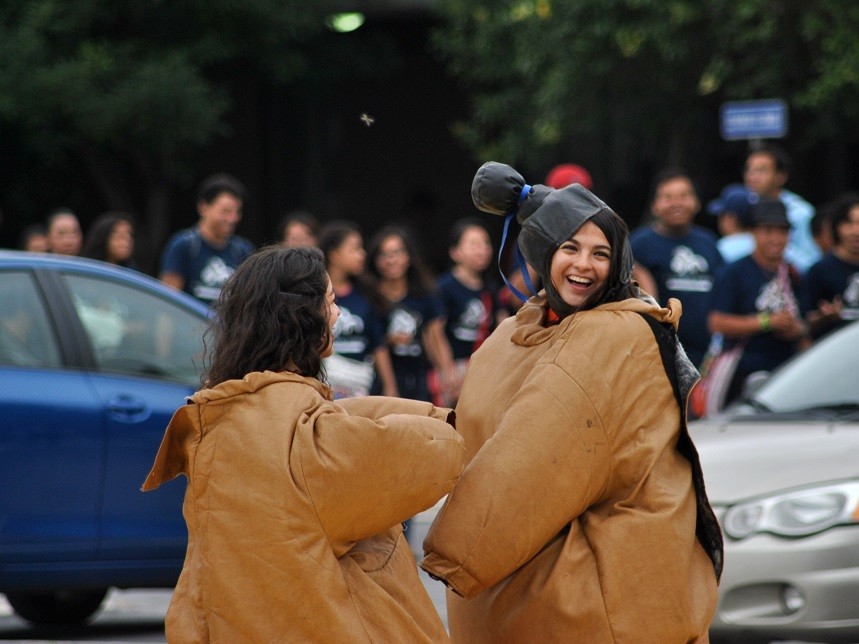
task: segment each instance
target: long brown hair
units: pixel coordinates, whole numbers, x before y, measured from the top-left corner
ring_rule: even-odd
[[[288,367],[303,376],[322,377],[321,351],[329,344],[331,332],[328,321],[326,297],[328,280],[323,253],[315,248],[286,248],[278,244],[265,247],[247,258],[227,281],[214,305],[214,317],[205,337],[213,339],[214,344],[210,354],[210,366],[205,377],[205,385],[211,387],[230,379],[241,379],[248,373],[267,370],[282,371]]]

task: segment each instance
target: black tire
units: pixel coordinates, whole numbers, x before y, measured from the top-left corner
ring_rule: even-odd
[[[70,625],[84,623],[100,608],[108,588],[90,590],[7,593],[6,598],[18,616],[34,624],[49,625]]]

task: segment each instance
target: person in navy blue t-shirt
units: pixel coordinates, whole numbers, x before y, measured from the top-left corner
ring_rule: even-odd
[[[368,270],[378,281],[379,291],[388,303],[386,335],[400,397],[431,401],[427,378],[429,369],[434,368],[452,377],[455,371],[452,353],[443,333],[444,313],[442,304],[434,288],[434,284],[416,251],[409,235],[403,227],[387,226],[375,234],[368,244]]]
[[[325,366],[329,382],[336,398],[380,393],[389,396],[398,395],[391,359],[385,339],[383,302],[371,284],[362,278],[366,256],[360,231],[353,222],[335,221],[324,226],[320,233],[318,243],[326,258],[326,264],[340,312],[339,317],[333,331],[333,355],[325,360]]]
[[[467,360],[506,314],[498,300],[497,291],[488,284],[484,275],[492,260],[492,245],[488,232],[481,222],[474,218],[465,218],[454,223],[448,248],[453,267],[439,278],[436,285],[445,310],[445,335],[450,346],[455,360]]]
[[[678,330],[678,336],[691,361],[700,366],[711,342],[707,324],[712,289],[716,274],[723,267],[724,262],[717,248],[717,238],[714,233],[693,223],[695,215],[699,212],[701,206],[691,178],[682,169],[668,168],[659,173],[655,181],[651,209],[655,219],[653,225],[639,228],[630,234],[630,243],[635,259],[635,276],[641,287],[665,305],[669,298],[677,298],[683,305],[683,319]]]
[[[859,318],[859,194],[853,193],[840,196],[832,213],[830,224],[835,245],[832,250],[810,268],[803,281],[801,305],[809,325],[812,338],[816,339]]]
[[[799,280],[797,271],[783,260],[790,227],[782,201],[762,198],[751,210],[752,230],[755,237],[755,249],[752,254],[726,266],[719,276],[715,285],[709,323],[711,331],[724,335],[726,350],[744,342],[744,349],[725,399],[725,405],[740,395],[747,375],[757,371],[771,371],[794,354],[801,345],[807,330],[801,318],[797,297]]]
[[[160,278],[162,282],[187,293],[208,304],[217,299],[223,285],[243,260],[254,251],[253,245],[245,238],[235,235],[235,230],[241,219],[244,200],[244,186],[235,178],[226,174],[217,174],[208,178],[201,184],[197,206],[199,221],[196,227],[177,232],[168,240],[161,258]]]

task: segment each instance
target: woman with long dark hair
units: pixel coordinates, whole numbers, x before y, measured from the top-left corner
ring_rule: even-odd
[[[402,397],[418,400],[430,400],[427,376],[430,368],[434,368],[448,378],[455,379],[455,368],[451,349],[444,335],[444,309],[431,275],[420,257],[408,231],[401,226],[389,225],[376,232],[367,245],[368,272],[376,280],[379,292],[384,298],[387,308],[386,337],[399,393]]]
[[[341,313],[334,330],[333,354],[326,361],[326,370],[336,399],[371,394],[398,396],[397,386],[385,337],[384,318],[386,305],[372,282],[365,277],[365,263],[366,255],[360,230],[354,222],[340,220],[325,224],[317,242],[325,257],[327,269]]]
[[[447,640],[445,629],[423,587],[401,525],[406,518],[433,505],[456,481],[463,463],[463,445],[452,425],[452,411],[423,403],[386,397],[365,397],[333,402],[321,361],[332,351],[332,328],[340,315],[321,250],[275,246],[265,248],[247,258],[227,281],[216,303],[209,337],[210,357],[205,386],[174,414],[143,490],[149,490],[183,473],[188,479],[184,510],[189,536],[185,562],[166,617],[167,639],[178,642],[225,641],[435,642]]]
[[[717,582],[722,566],[721,532],[706,497],[698,456],[686,428],[686,399],[698,375],[675,338],[682,307],[673,299],[664,308],[640,292],[632,277],[633,260],[625,222],[597,197],[578,184],[557,190],[541,185],[530,186],[509,166],[490,162],[477,171],[471,197],[480,210],[516,217],[522,228],[517,241],[525,259],[543,279],[545,291],[530,299],[513,318],[505,320],[473,355],[457,405],[458,423],[471,461],[428,534],[422,568],[448,585],[448,619],[453,642],[706,642],[717,599]]]
[[[134,223],[130,215],[119,212],[108,212],[97,218],[90,226],[84,239],[81,256],[99,260],[129,268],[137,268],[134,260],[135,240]]]

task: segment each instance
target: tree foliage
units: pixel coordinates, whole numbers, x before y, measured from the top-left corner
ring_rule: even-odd
[[[63,181],[70,194],[75,187],[88,203],[100,203],[103,209],[125,209],[138,215],[154,249],[169,232],[173,193],[190,189],[199,174],[204,150],[229,136],[243,92],[271,92],[273,87],[300,87],[306,82],[323,82],[368,66],[366,53],[342,51],[344,43],[325,41],[325,3],[290,0],[5,0],[0,5],[0,127],[4,132],[3,160],[17,176],[18,183],[4,195],[4,204],[20,222],[20,211],[33,218],[34,201],[22,187],[21,178],[37,194],[48,180]],[[30,164],[19,170],[15,162]]]
[[[593,133],[631,141],[662,159],[683,163],[696,153],[695,139],[703,124],[716,122],[721,101],[783,97],[794,115],[816,115],[818,125],[801,135],[809,139],[831,135],[859,112],[859,4],[835,0],[562,0],[441,0],[440,8],[446,22],[435,34],[434,43],[472,97],[469,120],[458,125],[460,135],[481,158],[498,158],[533,164],[564,142]]]
[[[299,47],[321,24],[318,14],[302,2],[210,0],[177,3],[154,0],[7,0],[0,11],[0,119],[25,127],[31,139],[44,148],[91,146],[110,152],[133,151],[137,162],[172,176],[183,173],[187,156],[209,141],[223,124],[223,116],[230,106],[230,87],[216,82],[219,71],[228,66],[243,65],[284,80],[300,75],[307,64]]]

